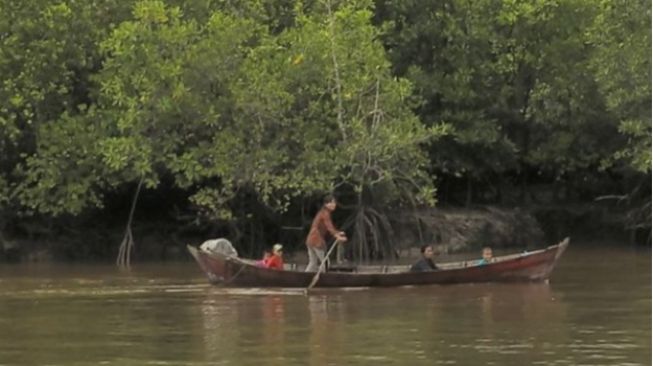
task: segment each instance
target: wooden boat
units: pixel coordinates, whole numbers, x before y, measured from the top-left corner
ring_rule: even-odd
[[[320,275],[315,287],[382,287],[416,285],[494,282],[547,282],[556,263],[569,244],[569,238],[565,238],[562,242],[544,249],[516,254],[494,257],[492,263],[478,266],[478,260],[474,260],[451,263],[438,263],[439,270],[430,272],[409,272],[409,265],[374,266],[362,265],[351,268],[346,272],[331,270]],[[307,287],[315,276],[314,272],[303,272],[303,266],[286,263],[284,271],[258,267],[254,261],[208,252],[188,245],[188,249],[208,278],[211,283],[231,287]]]

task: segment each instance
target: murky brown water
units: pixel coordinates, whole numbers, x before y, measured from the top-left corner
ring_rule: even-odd
[[[108,265],[0,265],[0,365],[449,365],[647,365],[651,363],[651,252],[624,248],[576,247],[572,245],[559,264],[549,285],[466,285],[345,291],[341,290],[320,290],[308,297],[297,291],[263,290],[225,290],[209,286],[193,263],[173,264],[136,264],[131,273],[122,273]]]

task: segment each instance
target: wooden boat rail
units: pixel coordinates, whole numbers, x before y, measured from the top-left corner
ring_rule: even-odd
[[[348,267],[351,270],[344,270],[341,272],[356,273],[365,273],[369,274],[378,273],[404,273],[410,270],[411,264],[404,264],[402,265],[356,265]],[[439,270],[447,270],[472,267],[479,265],[479,259],[471,259],[462,261],[437,263]],[[488,265],[518,258],[544,252],[558,245],[552,245],[546,248],[532,251],[525,251],[521,253],[492,257],[492,262]],[[292,263],[284,263],[284,271],[290,271],[303,272],[307,265]],[[247,265],[256,265],[257,261],[249,259],[231,257],[230,259],[241,262]],[[340,270],[335,271],[340,272]]]

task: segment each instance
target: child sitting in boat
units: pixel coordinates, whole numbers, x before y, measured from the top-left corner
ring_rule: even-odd
[[[483,259],[479,260],[478,265],[485,265],[491,263],[493,260],[493,255],[492,248],[488,247],[484,247],[482,250],[482,258]]]
[[[282,270],[284,269],[283,260],[282,255],[283,257],[283,246],[280,244],[275,244],[272,249],[272,254],[264,261],[264,265],[266,268]]]
[[[267,260],[271,257],[271,255],[270,251],[266,250],[265,249],[262,259],[256,261],[255,264],[257,267],[261,267],[265,268]]]

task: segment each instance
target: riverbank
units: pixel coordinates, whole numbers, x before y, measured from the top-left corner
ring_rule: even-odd
[[[624,230],[624,213],[599,204],[516,207],[480,206],[466,207],[442,206],[437,208],[395,212],[389,219],[395,232],[396,248],[398,252],[410,251],[422,244],[433,244],[440,253],[455,253],[476,252],[485,245],[500,249],[535,249],[558,241],[567,236],[577,240],[610,240],[617,242],[645,245],[650,238],[648,232],[630,233]],[[32,230],[25,230],[26,235],[18,235],[2,240],[0,261],[9,262],[88,261],[114,261],[124,234],[124,224],[102,221],[63,228],[52,225],[47,227],[25,222]],[[179,230],[180,225],[172,221],[159,219],[135,223],[133,229],[135,244],[133,261],[152,261],[189,259],[185,249],[185,244],[198,244],[209,238],[226,235],[191,229]],[[273,238],[267,241],[282,241],[286,247],[287,252],[302,251],[301,232],[291,238]],[[245,244],[234,242],[236,246]]]

